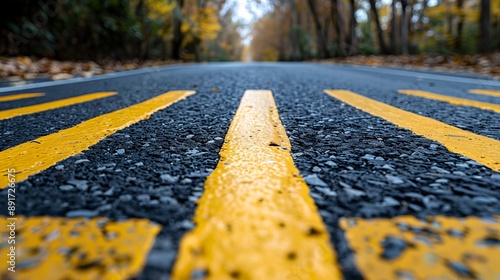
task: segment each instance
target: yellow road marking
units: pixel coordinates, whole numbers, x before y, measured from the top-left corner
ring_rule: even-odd
[[[358,268],[366,280],[399,279],[500,279],[500,248],[499,244],[500,236],[500,216],[495,217],[489,221],[474,217],[460,218],[439,216],[435,217],[428,217],[426,222],[421,221],[411,216],[403,216],[390,219],[341,219],[340,224],[345,231],[346,238],[355,255],[355,261]]]
[[[20,182],[29,176],[42,171],[62,160],[86,150],[91,146],[108,136],[139,121],[146,119],[155,112],[165,108],[173,103],[183,99],[195,93],[194,91],[172,91],[135,105],[85,121],[73,127],[30,141],[0,152],[0,172],[2,180],[0,187],[4,187],[8,184],[7,179],[7,171],[12,168],[16,170],[16,181]]]
[[[4,102],[17,100],[31,98],[43,96],[46,94],[42,93],[26,93],[24,94],[20,94],[5,96],[0,96],[0,102]]]
[[[399,93],[421,97],[434,100],[446,102],[454,105],[469,106],[478,108],[482,109],[491,110],[500,113],[500,105],[496,104],[465,99],[437,94],[429,92],[417,90],[398,90]]]
[[[248,90],[245,94],[231,124],[220,153],[220,160],[216,168],[206,181],[203,195],[199,201],[195,217],[196,228],[184,237],[181,243],[178,259],[174,267],[173,279],[191,279],[203,277],[213,279],[341,279],[335,256],[329,244],[329,235],[309,194],[309,190],[294,164],[290,152],[289,140],[279,118],[278,112],[271,92],[263,90]]]
[[[118,93],[116,92],[99,92],[95,93],[79,96],[50,102],[29,106],[12,109],[0,111],[0,120],[7,119],[23,115],[36,113],[76,104],[90,101],[115,95]]]
[[[487,90],[473,89],[468,91],[471,93],[476,94],[488,95],[493,96],[500,97],[500,90]]]
[[[87,219],[83,218],[70,219],[68,218],[38,217],[27,218],[18,216],[16,221],[1,217],[8,225],[0,227],[0,234],[3,240],[7,241],[10,235],[14,234],[16,243],[0,247],[0,253],[3,260],[0,264],[0,277],[10,279],[9,275],[13,275],[13,279],[62,279],[130,279],[140,273],[145,263],[146,257],[153,244],[155,237],[160,230],[160,226],[143,219],[134,219],[125,221],[111,222],[104,218]],[[15,246],[15,272],[8,271],[10,258],[11,246]],[[15,222],[15,232],[11,232],[10,223]]]
[[[438,142],[443,145],[452,152],[461,154],[478,162],[498,172],[500,171],[500,141],[472,133],[444,123],[406,111],[400,109],[346,90],[325,90],[326,93],[350,105],[370,114],[384,119],[396,125],[410,130],[416,134]]]

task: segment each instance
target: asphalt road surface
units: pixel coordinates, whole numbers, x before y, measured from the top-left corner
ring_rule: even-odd
[[[6,240],[16,239],[15,273],[9,270],[11,257],[1,263],[0,278],[7,279],[167,279],[422,279],[433,277],[444,279],[499,279],[500,248],[500,82],[479,77],[355,66],[288,63],[250,64],[234,63],[171,66],[110,74],[87,79],[52,82],[0,89],[0,165],[2,169],[0,216],[8,224],[15,222],[14,238],[8,226],[2,228],[2,261],[11,249]],[[28,93],[39,93],[15,100],[3,98]],[[265,151],[247,152],[262,144],[270,147]]]

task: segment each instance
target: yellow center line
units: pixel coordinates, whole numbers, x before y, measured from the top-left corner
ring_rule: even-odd
[[[195,93],[194,91],[172,91],[135,105],[85,121],[73,127],[30,141],[0,152],[0,178],[4,178],[0,185],[1,188],[7,186],[7,175],[8,169],[16,169],[16,181],[20,182],[32,175],[45,170],[56,163],[73,155],[78,154],[99,142],[102,139],[118,131],[142,120],[146,119],[155,112],[167,107],[173,103],[183,99]]]
[[[468,91],[473,94],[475,94],[488,95],[498,97],[500,97],[500,90],[487,90],[473,89]]]
[[[118,92],[99,92],[95,93],[89,94],[84,95],[45,103],[29,106],[12,109],[0,111],[0,120],[7,119],[23,115],[36,113],[76,104],[90,101],[111,96],[116,95]]]
[[[231,124],[220,153],[220,160],[216,168],[205,183],[204,193],[199,202],[195,217],[196,228],[183,238],[172,279],[192,279],[196,278],[219,279],[341,279],[335,255],[329,243],[329,235],[318,213],[307,186],[294,165],[290,152],[289,140],[279,118],[278,112],[271,92],[264,90],[248,90],[245,94]]]
[[[350,105],[370,114],[384,119],[396,125],[410,130],[416,134],[438,142],[445,146],[451,152],[458,153],[474,160],[498,172],[500,171],[500,141],[472,133],[427,117],[425,117],[382,103],[352,92],[344,90],[325,90],[326,93]]]
[[[17,216],[15,220],[0,216],[7,223],[0,228],[0,235],[6,239],[5,246],[0,246],[0,253],[2,257],[0,268],[5,279],[10,279],[9,275],[16,275],[12,279],[111,279],[115,280],[124,279],[131,279],[139,274],[143,268],[148,254],[161,227],[147,220],[139,219],[112,222],[105,218],[97,218],[89,219],[85,218],[27,217]],[[15,243],[7,243],[7,236],[15,236]],[[9,262],[13,251],[15,255],[14,262]],[[11,264],[15,265],[14,272],[7,270],[13,266]],[[15,247],[15,250],[11,250],[11,246]]]
[[[496,104],[465,99],[454,97],[442,95],[424,91],[416,90],[398,90],[399,93],[421,97],[434,100],[446,102],[454,105],[469,106],[478,108],[482,109],[491,110],[495,112],[500,113],[500,105]]]
[[[20,94],[5,96],[0,96],[0,102],[4,102],[17,100],[31,98],[44,96],[46,94],[42,93],[26,93],[24,94]]]
[[[356,265],[362,274],[364,279],[371,280],[400,279],[500,279],[500,248],[498,244],[500,228],[500,216],[493,217],[486,220],[476,217],[457,218],[440,216],[430,217],[423,221],[411,216],[402,216],[389,219],[379,219],[343,218],[339,223],[345,234],[347,241],[354,252]]]

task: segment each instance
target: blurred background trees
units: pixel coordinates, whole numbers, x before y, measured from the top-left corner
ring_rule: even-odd
[[[233,8],[223,0],[42,0],[38,1],[24,0],[4,1],[0,13],[0,56],[27,55],[65,60],[95,60],[112,59],[116,60],[135,59],[181,59],[189,61],[212,60],[239,60],[241,52],[241,36],[238,31],[240,25],[233,16]]]
[[[259,2],[268,8],[269,12],[255,23],[252,34],[251,52],[256,60],[301,60],[315,58],[340,57],[364,54],[457,54],[487,53],[500,50],[500,0],[270,0]]]
[[[0,11],[0,56],[16,56],[23,55],[64,60],[124,60],[171,59],[189,61],[231,61],[250,57],[254,60],[275,61],[292,61],[376,54],[389,55],[408,54],[463,54],[486,53],[500,50],[500,0],[38,0],[3,1]],[[261,10],[251,20],[241,18],[241,6],[246,4]]]

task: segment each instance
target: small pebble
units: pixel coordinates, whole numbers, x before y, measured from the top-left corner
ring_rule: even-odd
[[[149,201],[150,199],[150,195],[148,194],[139,194],[141,195],[137,195],[137,199],[140,201]]]
[[[327,187],[328,185],[323,181],[315,174],[312,174],[305,177],[304,178],[305,182],[310,185],[318,186],[323,187]]]
[[[98,212],[96,211],[85,209],[81,209],[77,210],[73,210],[66,213],[66,217],[70,218],[83,217],[89,218],[94,217],[98,215]]]
[[[385,176],[390,183],[395,184],[400,184],[404,183],[404,180],[399,177],[390,175],[385,175]]]
[[[179,178],[176,176],[172,176],[169,174],[162,174],[160,177],[162,181],[170,184],[174,184],[177,183]]]
[[[59,186],[59,189],[62,191],[70,191],[75,189],[75,187],[71,185],[61,185],[63,186]]]
[[[126,201],[131,201],[133,197],[131,196],[133,195],[127,194],[123,194],[125,195],[120,195],[119,200]]]

